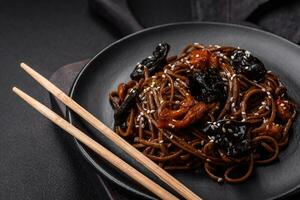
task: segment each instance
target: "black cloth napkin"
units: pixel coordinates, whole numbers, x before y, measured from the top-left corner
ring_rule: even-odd
[[[299,44],[300,42],[300,1],[296,0],[221,0],[135,0],[89,0],[91,9],[96,15],[109,21],[123,36],[149,26],[166,23],[181,21],[210,21],[234,23],[257,27],[284,37],[293,42]]]

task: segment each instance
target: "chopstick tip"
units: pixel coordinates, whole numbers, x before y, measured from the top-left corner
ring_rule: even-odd
[[[19,90],[16,86],[13,86],[12,89],[13,92],[17,93]]]
[[[28,66],[23,62],[21,62],[20,65],[20,67],[24,69],[24,68]]]

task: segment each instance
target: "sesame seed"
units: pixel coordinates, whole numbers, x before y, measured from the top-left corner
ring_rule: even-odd
[[[226,130],[223,126],[222,128],[222,132],[224,132],[225,134]]]
[[[223,178],[218,178],[217,181],[219,183],[223,182]]]
[[[265,110],[269,110],[270,109],[269,106],[264,107],[267,109]]]
[[[283,103],[280,104],[281,108],[282,107],[286,105]]]
[[[240,120],[243,122],[244,122],[247,120],[245,119]]]
[[[163,73],[162,78],[166,78],[166,77]]]
[[[175,126],[174,124],[169,123],[168,126],[172,128],[176,127]]]
[[[207,162],[211,162],[211,161],[208,157],[206,160]]]
[[[173,139],[174,135],[172,135],[171,134],[170,139]]]
[[[231,133],[233,133],[233,130],[229,128],[227,130]]]
[[[165,140],[160,140],[159,142],[161,145],[164,141]]]
[[[241,113],[242,115],[246,115],[246,112],[242,111]]]
[[[233,80],[235,78],[236,74],[233,74],[231,78],[229,79]]]
[[[258,113],[254,113],[255,117],[256,116],[260,115]]]

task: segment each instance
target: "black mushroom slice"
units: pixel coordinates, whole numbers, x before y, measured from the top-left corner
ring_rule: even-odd
[[[206,103],[210,103],[216,101],[222,102],[225,99],[226,95],[225,87],[225,83],[221,78],[219,70],[216,68],[208,68],[208,69],[201,71],[193,71],[190,73],[188,75],[189,84],[188,85],[191,92],[191,93],[195,99],[199,101],[203,101]]]
[[[263,63],[256,57],[252,55],[249,51],[245,50],[237,49],[232,53],[231,58],[231,64],[235,70],[237,74],[242,74],[248,78],[248,79],[256,81],[260,81],[264,78],[267,71],[266,70]]]
[[[120,107],[115,110],[114,116],[115,122],[115,126],[120,125],[125,122],[126,119],[129,114],[131,109],[136,101],[136,97],[137,98],[139,94],[139,90],[138,88],[135,88],[131,89],[124,101],[120,106]]]
[[[222,151],[222,152],[228,156],[236,157],[236,158],[248,155],[251,149],[251,142],[249,134],[249,128],[248,128],[246,123],[232,120],[218,120],[220,121],[213,122],[209,122],[208,124],[203,130],[208,136],[209,140],[219,146],[219,147]]]
[[[150,75],[152,75],[156,72],[162,69],[167,62],[166,60],[168,53],[170,49],[170,45],[166,43],[161,43],[159,44],[158,44],[153,52],[153,55],[148,57],[144,59],[139,63],[137,65],[134,70],[130,75],[131,79],[135,80],[139,80],[139,79],[144,77],[144,67],[148,68]]]

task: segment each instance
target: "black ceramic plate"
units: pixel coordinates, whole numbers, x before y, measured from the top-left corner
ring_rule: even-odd
[[[238,46],[249,50],[263,61],[268,68],[278,74],[287,87],[289,96],[300,105],[300,96],[299,92],[300,84],[300,48],[284,39],[269,33],[255,29],[241,26],[215,23],[181,23],[160,26],[144,30],[126,37],[112,44],[95,56],[84,68],[76,79],[71,92],[71,97],[110,127],[113,127],[113,113],[108,98],[108,93],[117,87],[118,83],[129,80],[129,75],[138,61],[151,54],[155,45],[161,42],[168,42],[171,46],[171,54],[176,54],[189,43],[197,42],[207,44]],[[287,196],[296,192],[300,186],[300,146],[299,117],[294,124],[288,147],[280,154],[279,161],[271,165],[256,167],[253,176],[247,182],[238,185],[224,184],[217,184],[206,176],[204,172],[197,173],[189,172],[174,173],[172,174],[193,191],[205,199],[271,199]],[[103,174],[117,184],[141,197],[148,199],[155,198],[152,194],[146,191],[107,163],[90,152],[84,147],[78,143],[79,149],[87,160],[95,167],[98,173]],[[147,170],[131,159],[122,151],[72,113],[69,113],[68,118],[74,124],[84,129],[87,133],[128,162],[152,177]]]

